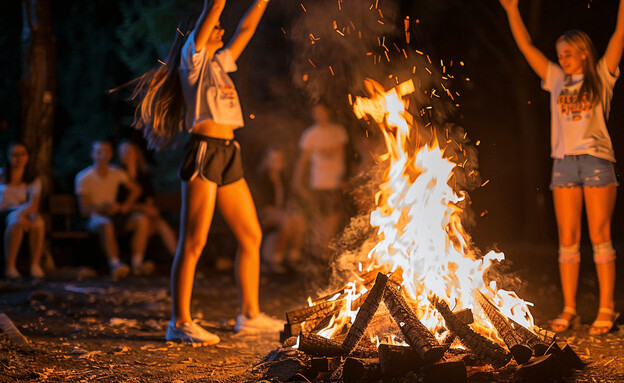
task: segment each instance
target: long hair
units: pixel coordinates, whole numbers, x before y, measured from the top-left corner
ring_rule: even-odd
[[[192,26],[192,18],[188,15],[178,25],[175,37],[165,63],[160,63],[137,79],[137,84],[130,98],[137,103],[133,125],[136,129],[141,129],[148,143],[148,147],[157,150],[166,149],[172,146],[178,133],[182,131],[186,110],[186,106],[183,95],[178,70],[180,62],[181,49]]]
[[[580,52],[585,54],[586,57],[582,64],[584,77],[579,92],[579,102],[584,98],[593,105],[597,104],[601,100],[602,85],[596,69],[597,59],[596,51],[592,42],[588,35],[584,32],[579,30],[569,30],[559,37],[557,44],[565,42],[579,50]]]
[[[9,144],[6,149],[5,154],[5,163],[1,173],[3,177],[2,183],[6,184],[11,181],[11,174],[12,172],[10,160],[10,152],[13,147],[19,145],[24,147],[29,156],[29,159],[25,167],[24,172],[22,178],[22,182],[29,184],[37,178],[37,174],[34,169],[31,162],[30,157],[31,152],[27,146],[22,142],[20,141],[16,141]]]

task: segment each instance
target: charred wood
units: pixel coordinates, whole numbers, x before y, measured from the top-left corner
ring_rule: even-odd
[[[295,310],[286,313],[287,321],[290,325],[297,324],[303,322],[307,320],[313,320],[317,318],[322,319],[330,312],[336,309],[338,306],[344,303],[341,301],[333,301],[329,302],[322,302],[316,305]]]
[[[383,378],[391,378],[401,376],[409,372],[425,365],[424,361],[416,351],[409,347],[396,345],[382,344],[378,347],[380,370]]]
[[[390,313],[393,319],[398,325],[405,337],[407,343],[418,352],[422,359],[427,363],[433,363],[441,359],[446,349],[442,347],[428,329],[421,323],[419,319],[409,306],[405,299],[404,294],[400,286],[391,283],[386,286],[384,293],[384,302]]]
[[[447,303],[436,296],[431,296],[430,300],[443,317],[445,321],[447,328],[460,338],[462,344],[471,350],[482,361],[497,367],[503,366],[509,362],[511,355],[505,351],[502,347],[486,338],[475,332],[467,325],[461,322],[451,311]]]
[[[527,340],[520,337],[515,331],[507,317],[501,313],[497,306],[486,297],[481,291],[477,289],[474,294],[477,301],[484,311],[499,334],[507,346],[515,360],[520,364],[528,362],[532,355],[532,350],[527,344]]]
[[[359,309],[357,316],[347,335],[342,345],[346,349],[351,350],[359,343],[368,325],[379,307],[386,285],[388,278],[385,274],[378,273],[375,283],[372,289],[369,291],[365,300]]]
[[[334,340],[326,338],[316,334],[308,334],[306,335],[300,336],[299,350],[310,355],[331,357],[348,355],[351,351],[351,355],[358,357],[377,357],[377,350],[373,348],[357,347],[353,350],[349,350],[343,347],[342,344]]]
[[[460,360],[454,361],[445,361],[424,367],[424,377],[423,382],[428,383],[450,382],[457,383],[467,382],[467,375],[466,366],[464,362]]]
[[[342,357],[315,357],[311,359],[311,370],[316,373],[329,372],[334,371],[342,362]]]
[[[378,359],[374,358],[366,358],[366,359],[350,357],[345,360],[343,367],[342,376],[344,383],[358,383],[370,381],[376,381],[381,379],[380,368]]]
[[[562,376],[563,373],[561,364],[557,357],[553,354],[547,354],[542,356],[531,358],[531,360],[527,363],[518,367],[518,375],[523,381],[532,382],[551,382]]]

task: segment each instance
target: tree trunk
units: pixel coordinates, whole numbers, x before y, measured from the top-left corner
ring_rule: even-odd
[[[20,138],[30,149],[30,161],[41,177],[45,193],[50,191],[52,176],[52,146],[54,113],[57,95],[56,54],[56,42],[52,22],[52,0],[24,0],[25,10],[25,30],[28,34],[24,44],[24,66],[23,77],[19,86],[22,109]]]

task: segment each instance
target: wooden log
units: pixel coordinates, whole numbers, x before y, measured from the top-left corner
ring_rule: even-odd
[[[446,382],[461,383],[467,381],[467,372],[465,363],[461,360],[457,360],[453,361],[445,361],[424,367],[423,372],[424,372],[423,383],[433,383]]]
[[[519,324],[512,319],[508,319],[517,335],[522,339],[522,343],[527,345],[533,349],[534,356],[539,356],[544,355],[550,344],[545,342],[546,337],[540,336],[534,332],[523,326]]]
[[[561,377],[563,373],[560,362],[559,362],[557,357],[553,354],[548,354],[542,356],[531,358],[531,360],[527,363],[518,367],[517,372],[522,381],[531,382],[551,382]]]
[[[447,328],[458,336],[462,342],[462,344],[472,351],[482,362],[490,364],[496,367],[501,367],[508,363],[512,356],[505,351],[502,347],[479,334],[475,332],[467,325],[458,320],[451,311],[446,302],[433,295],[429,299],[443,317]]]
[[[361,347],[357,347],[352,350],[348,350],[343,347],[341,343],[331,339],[326,338],[316,334],[310,334],[302,335],[299,339],[299,351],[305,352],[309,355],[330,357],[341,356],[352,355],[358,357],[377,357],[377,350],[373,348]]]
[[[294,324],[301,323],[309,319],[321,318],[319,320],[325,317],[327,313],[331,311],[336,309],[336,307],[344,303],[341,301],[331,301],[327,302],[322,302],[316,305],[302,308],[291,311],[286,313],[287,321],[290,324]]]
[[[409,347],[396,345],[381,344],[378,349],[381,375],[384,379],[398,377],[425,365],[424,361],[416,351]]]
[[[515,360],[520,364],[528,362],[532,355],[532,350],[515,331],[507,317],[501,313],[497,306],[492,302],[479,290],[475,288],[474,296],[507,346]]]
[[[393,319],[397,323],[405,338],[407,343],[418,352],[422,359],[427,363],[433,363],[441,359],[446,349],[439,344],[431,332],[421,323],[419,319],[409,306],[405,299],[404,294],[400,287],[392,283],[387,285],[384,291],[384,302]]]
[[[335,370],[342,362],[342,357],[312,357],[310,363],[310,367],[313,372],[316,373],[330,372]]]
[[[372,289],[368,292],[367,297],[359,309],[357,316],[346,337],[342,344],[344,348],[351,350],[359,343],[367,327],[378,308],[384,292],[388,278],[385,274],[379,273],[378,274]]]
[[[381,377],[379,363],[378,359],[372,358],[363,359],[361,358],[348,357],[345,361],[343,367],[342,376],[344,383],[356,383],[378,381]]]
[[[454,313],[458,320],[467,325],[474,323],[474,317],[471,309],[470,308],[466,308],[466,309],[459,310],[455,312]]]

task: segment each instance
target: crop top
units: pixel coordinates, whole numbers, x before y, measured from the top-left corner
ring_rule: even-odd
[[[187,108],[185,123],[187,131],[191,131],[194,125],[204,121],[212,119],[217,123],[242,127],[244,123],[238,95],[231,79],[227,73],[237,71],[237,66],[230,51],[226,49],[218,50],[211,60],[207,54],[207,48],[197,52],[195,46],[195,31],[191,31],[188,36],[181,50],[179,71],[182,88]]]

